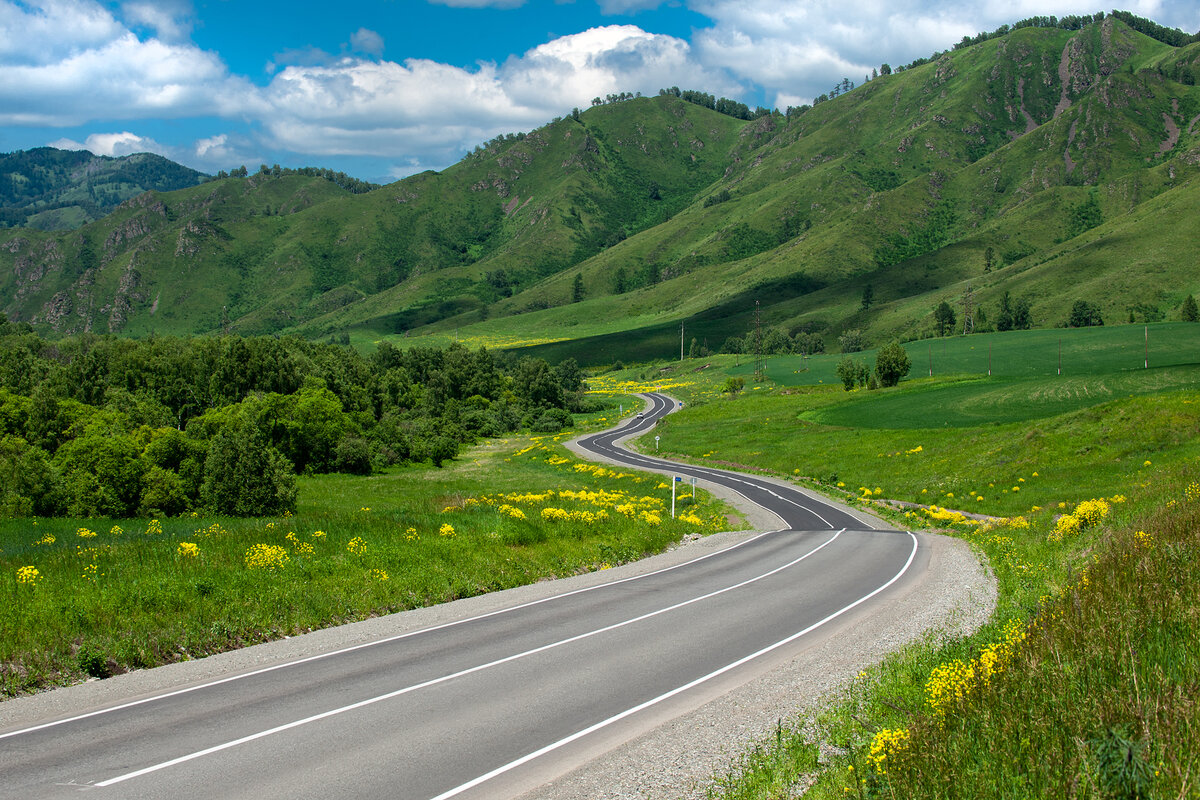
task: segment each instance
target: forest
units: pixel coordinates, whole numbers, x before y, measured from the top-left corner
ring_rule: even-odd
[[[0,517],[177,515],[194,511],[241,516],[283,513],[296,507],[296,474],[338,472],[364,474],[405,463],[443,463],[472,441],[521,429],[552,433],[573,425],[571,413],[587,410],[586,385],[576,364],[569,360],[552,367],[543,359],[517,358],[454,344],[446,348],[418,347],[402,350],[385,343],[367,358],[347,346],[315,343],[295,337],[150,337],[141,341],[89,334],[51,342],[0,315]]]

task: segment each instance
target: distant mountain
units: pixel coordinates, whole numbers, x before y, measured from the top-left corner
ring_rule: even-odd
[[[120,157],[97,156],[87,151],[69,151],[43,147],[0,155],[0,225],[11,227],[28,227],[46,230],[71,230],[105,216],[123,202],[148,190],[169,191],[194,186],[206,180],[209,176],[153,154],[143,153]]]
[[[60,333],[91,331],[132,335],[231,331],[396,340],[428,333],[500,346],[544,342],[532,351],[594,364],[678,353],[680,331],[713,349],[754,327],[756,305],[764,328],[821,337],[830,351],[846,331],[861,330],[867,344],[930,335],[940,324],[933,311],[944,301],[954,310],[959,331],[968,305],[978,331],[997,325],[1001,301],[1027,308],[1035,327],[1063,324],[1077,299],[1095,305],[1107,323],[1177,318],[1183,297],[1200,294],[1200,86],[1200,41],[1175,45],[1133,29],[1121,18],[1102,16],[1021,24],[855,87],[846,81],[820,103],[782,113],[723,115],[704,93],[668,91],[653,99],[621,96],[523,135],[499,137],[442,173],[423,173],[359,195],[317,176],[263,172],[132,198],[107,217],[65,234],[0,230],[0,313]]]

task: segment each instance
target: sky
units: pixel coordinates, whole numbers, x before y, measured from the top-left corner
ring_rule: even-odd
[[[884,61],[895,66],[947,49],[962,38],[1031,16],[1081,14],[1107,9],[1093,0],[576,0],[289,0],[128,0],[119,3],[96,0],[0,1],[0,153],[47,145],[113,156],[152,151],[207,173],[268,164],[329,167],[369,181],[386,182],[427,169],[441,170],[497,134],[531,130],[609,93],[632,92],[654,95],[663,87],[680,86],[769,107],[800,106],[846,78],[859,83]],[[1121,7],[1187,33],[1200,30],[1200,4],[1192,0],[1132,0]]]

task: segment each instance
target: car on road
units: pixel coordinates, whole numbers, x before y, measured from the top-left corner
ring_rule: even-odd
[[[640,420],[644,419],[644,412],[638,412],[636,416],[636,419]]]

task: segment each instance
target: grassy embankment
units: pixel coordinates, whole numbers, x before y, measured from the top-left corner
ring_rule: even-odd
[[[949,642],[933,637],[901,652],[859,678],[823,712],[783,722],[776,738],[752,748],[710,787],[712,798],[788,797],[794,786],[816,779],[807,797],[1200,797],[1200,728],[1195,700],[1200,688],[1200,396],[1197,367],[1185,363],[1198,331],[1172,327],[1175,367],[1143,369],[1131,369],[1121,344],[1131,331],[1045,331],[999,337],[1014,359],[1006,375],[908,380],[895,390],[845,392],[773,358],[766,372],[795,385],[753,384],[735,401],[717,392],[726,373],[687,362],[656,371],[690,406],[658,425],[662,453],[706,463],[738,465],[786,475],[894,518],[903,526],[936,528],[965,539],[986,554],[999,582],[999,605],[991,622],[970,638]],[[1031,368],[1060,337],[1079,368],[1061,378]],[[981,336],[932,343],[948,360],[977,358]],[[820,744],[843,748],[828,766],[817,765]],[[923,504],[924,510],[889,508],[888,499]],[[955,510],[996,517],[982,525]]]
[[[656,477],[607,468],[569,458],[556,437],[518,437],[482,444],[443,469],[409,468],[367,477],[332,475],[300,478],[299,508],[295,516],[273,519],[183,518],[155,520],[38,519],[0,521],[0,697],[85,678],[184,660],[318,628],[623,563],[663,549],[687,533],[728,529],[727,509],[703,493],[681,500],[678,519],[670,519],[670,489]]]

